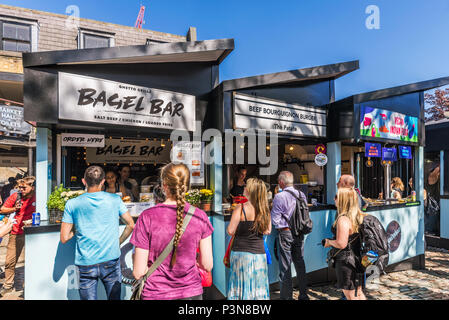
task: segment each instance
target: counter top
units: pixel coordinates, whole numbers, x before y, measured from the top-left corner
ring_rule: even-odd
[[[47,220],[45,221],[41,221],[40,225],[24,227],[24,232],[26,235],[29,234],[48,233],[51,232],[60,232],[61,227],[61,223],[51,223]],[[136,222],[138,218],[139,217],[133,216],[134,223],[135,222]],[[124,224],[120,219],[120,225],[124,225]]]
[[[415,201],[417,202],[399,203],[385,205],[375,206],[370,206],[362,211],[366,212],[379,211],[393,209],[408,207],[414,206],[418,206],[422,203],[419,201]]]

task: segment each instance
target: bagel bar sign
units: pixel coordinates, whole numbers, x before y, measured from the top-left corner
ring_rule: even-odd
[[[190,131],[195,131],[195,96],[174,92],[137,86],[113,81],[59,72],[59,87],[58,91],[59,103],[59,119],[131,126],[147,127],[172,130],[179,129]]]

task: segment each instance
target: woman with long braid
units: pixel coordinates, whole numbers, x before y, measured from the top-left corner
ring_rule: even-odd
[[[164,202],[142,212],[138,219],[130,242],[136,247],[134,258],[133,274],[136,279],[140,279],[147,273],[148,269],[156,260],[175,235],[173,251],[151,275],[147,280],[144,286],[141,298],[145,300],[172,300],[176,299],[191,300],[202,300],[203,289],[198,267],[210,272],[213,265],[211,236],[213,228],[205,212],[197,208],[184,233],[182,233],[182,227],[185,216],[191,205],[185,201],[185,196],[190,184],[190,171],[184,164],[176,164],[170,163],[162,168],[161,173],[162,189],[166,197]],[[197,252],[198,247],[200,254],[197,261]]]

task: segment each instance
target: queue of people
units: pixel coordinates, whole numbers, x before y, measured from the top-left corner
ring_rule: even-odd
[[[79,297],[84,300],[97,298],[97,283],[102,280],[109,300],[121,299],[120,245],[131,236],[130,242],[136,247],[133,256],[133,275],[137,280],[146,278],[142,293],[142,299],[172,299],[195,300],[202,299],[203,289],[198,268],[210,272],[213,267],[211,236],[214,230],[205,212],[197,208],[190,213],[190,204],[186,202],[185,195],[190,186],[190,171],[184,164],[170,163],[162,168],[160,175],[161,185],[154,188],[156,205],[142,212],[135,224],[119,194],[133,196],[134,185],[130,181],[128,172],[122,168],[118,174],[111,170],[104,171],[100,166],[92,166],[87,169],[82,180],[87,192],[67,202],[62,220],[60,240],[64,244],[74,237],[76,242],[75,262],[80,272]],[[295,236],[290,229],[290,219],[296,209],[297,197],[307,203],[306,195],[293,187],[294,177],[290,171],[282,171],[278,177],[278,192],[269,208],[266,183],[259,178],[251,178],[245,182],[246,170],[240,169],[235,190],[243,188],[234,195],[243,195],[248,201],[235,207],[227,231],[234,239],[230,259],[229,285],[227,295],[229,300],[270,300],[267,257],[263,238],[274,230],[278,230],[280,299],[293,300],[293,286],[291,274],[292,261],[296,270],[299,292],[298,300],[308,300],[306,269],[304,259],[304,235]],[[338,191],[335,200],[337,216],[332,227],[333,239],[326,239],[323,244],[326,248],[331,247],[342,253],[336,257],[337,287],[341,289],[346,299],[366,299],[361,288],[360,269],[350,257],[360,250],[359,228],[365,215],[361,210],[364,205],[363,199],[355,187],[354,177],[343,174],[337,184]],[[23,226],[35,210],[35,177],[29,177],[19,181],[20,199],[17,192],[10,196],[0,209],[1,214],[16,213],[17,225],[10,222],[0,224],[0,237],[10,232],[6,262],[6,279],[1,294],[9,293],[14,284],[14,268],[24,246]],[[149,277],[149,266],[155,263],[171,241],[170,254]],[[187,214],[191,214],[192,218],[187,229],[183,224]],[[119,235],[119,218],[127,225]]]

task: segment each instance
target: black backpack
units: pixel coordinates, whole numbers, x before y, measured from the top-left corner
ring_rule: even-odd
[[[296,201],[296,205],[291,217],[289,221],[289,225],[292,235],[297,237],[308,234],[312,231],[313,226],[313,222],[310,218],[309,211],[307,204],[301,197],[298,198],[294,193],[289,190],[283,190],[288,192],[293,195]]]
[[[361,239],[361,251],[360,258],[362,262],[363,256],[370,256],[369,251],[373,251],[378,255],[377,260],[372,264],[379,268],[380,272],[385,273],[385,268],[387,267],[389,259],[389,247],[388,236],[385,230],[379,220],[375,217],[371,215],[368,215],[364,217],[363,223],[359,226],[359,231]]]

